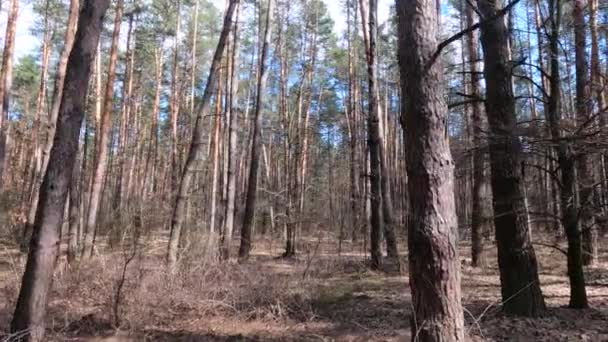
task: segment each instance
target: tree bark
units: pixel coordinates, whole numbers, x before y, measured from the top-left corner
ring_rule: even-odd
[[[516,125],[515,98],[513,93],[511,66],[509,59],[509,33],[502,16],[492,20],[484,21],[481,27],[481,41],[484,54],[484,73],[486,84],[486,108],[491,134],[490,144],[491,174],[495,228],[504,312],[513,315],[537,317],[543,314],[545,305],[539,282],[537,260],[531,241],[524,188],[522,148],[519,138],[515,133]],[[502,8],[503,0],[478,0],[478,8],[484,17],[491,18]]]
[[[406,157],[410,206],[408,243],[410,268],[410,283],[414,312],[411,322],[412,341],[465,341],[463,312],[461,304],[460,263],[457,246],[458,227],[454,199],[454,163],[451,156],[447,126],[448,109],[444,99],[442,77],[443,69],[440,61],[433,61],[437,45],[439,14],[434,0],[397,0],[399,43],[399,62],[401,74],[402,98],[402,121],[405,125],[407,149]]]
[[[40,203],[36,217],[26,266],[17,303],[11,324],[11,333],[23,333],[22,341],[44,341],[45,317],[49,291],[52,285],[54,267],[58,250],[59,238],[58,233],[64,217],[64,208],[78,148],[78,138],[83,120],[91,66],[103,24],[103,18],[109,5],[109,0],[84,1],[74,47],[69,58],[63,94],[60,107],[56,138],[50,155],[52,160],[44,177],[40,193]]]

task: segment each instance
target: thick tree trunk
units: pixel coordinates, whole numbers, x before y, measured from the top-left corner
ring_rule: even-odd
[[[248,182],[243,223],[241,230],[241,238],[239,252],[239,260],[245,260],[249,258],[252,242],[252,231],[255,215],[255,210],[257,195],[257,183],[259,164],[260,145],[261,113],[264,102],[265,91],[268,73],[267,72],[267,62],[269,50],[271,31],[271,17],[273,14],[273,6],[274,0],[268,0],[267,7],[263,42],[259,59],[259,72],[257,82],[257,89],[256,104],[253,121],[252,141],[250,158],[251,162],[249,171]]]
[[[484,73],[486,84],[486,108],[491,133],[490,146],[490,154],[492,173],[491,179],[493,196],[494,221],[498,251],[498,259],[500,272],[503,307],[506,314],[536,317],[543,314],[545,307],[544,300],[540,287],[536,256],[531,241],[524,187],[522,148],[519,138],[515,133],[516,125],[515,99],[512,87],[512,68],[509,58],[509,33],[502,17],[483,22],[481,26],[481,41],[484,54]],[[503,0],[478,0],[478,7],[483,16],[490,19],[502,8]]]
[[[232,28],[235,9],[239,3],[239,0],[230,0],[229,4],[226,10],[222,29],[216,50],[214,54],[206,86],[200,106],[197,111],[197,115],[191,144],[187,156],[179,184],[178,192],[174,204],[171,223],[171,230],[169,244],[167,254],[167,264],[173,270],[177,261],[179,243],[183,224],[186,212],[186,207],[198,157],[202,153],[204,141],[203,140],[203,120],[209,115],[211,102],[211,98],[216,91],[217,79],[223,56],[227,40]]]
[[[4,191],[4,175],[6,167],[7,151],[7,143],[8,121],[12,83],[13,58],[15,46],[16,30],[17,21],[19,13],[19,6],[20,0],[11,0],[11,2],[6,27],[5,44],[2,57],[2,68],[0,72],[0,191]]]
[[[414,312],[411,322],[412,341],[465,341],[463,312],[461,304],[460,267],[457,245],[458,228],[454,196],[454,164],[451,155],[447,133],[448,110],[444,99],[442,77],[443,69],[440,61],[432,61],[437,45],[439,14],[434,0],[397,0],[399,43],[399,62],[401,74],[402,95],[402,120],[408,133],[404,136],[407,144],[407,164],[410,207],[408,243],[410,268],[410,283]]]
[[[109,5],[109,0],[84,1],[74,47],[69,58],[64,90],[60,108],[56,139],[50,155],[52,160],[44,177],[40,193],[40,199],[26,266],[17,303],[11,325],[11,333],[23,333],[22,341],[44,341],[45,318],[48,295],[52,285],[53,273],[58,251],[59,237],[58,233],[63,221],[66,199],[78,148],[78,139],[84,115],[91,65],[102,28],[104,15]]]
[[[98,142],[94,172],[90,197],[89,208],[86,223],[85,239],[82,254],[89,257],[93,256],[94,240],[98,215],[101,204],[103,186],[105,181],[108,164],[108,152],[112,121],[114,94],[114,82],[116,75],[116,68],[118,55],[120,32],[123,10],[123,4],[124,0],[117,0],[110,56],[103,107],[103,112],[96,131],[96,138],[98,135]]]

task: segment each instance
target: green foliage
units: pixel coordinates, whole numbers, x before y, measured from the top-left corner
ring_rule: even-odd
[[[14,97],[14,111],[18,113],[21,116],[27,116],[32,111],[33,111],[36,104],[36,97],[38,92],[40,80],[40,67],[35,56],[29,54],[20,58],[15,66],[14,71],[13,87],[12,89]]]

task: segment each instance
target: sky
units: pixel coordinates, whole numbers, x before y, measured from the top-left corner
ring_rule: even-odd
[[[38,39],[31,35],[31,29],[34,23],[35,18],[32,11],[32,5],[30,1],[22,1],[21,6],[19,19],[17,27],[15,57],[17,60],[26,54],[34,52],[40,45]],[[346,26],[345,15],[342,5],[342,1],[338,0],[323,0],[327,6],[331,16],[335,23],[335,32],[340,33],[345,30]],[[394,3],[394,0],[379,0],[378,15],[379,23],[383,23],[388,19],[390,6]],[[0,28],[4,33],[6,21],[6,10],[3,8],[0,18]],[[212,0],[218,8],[223,8],[226,0]],[[3,38],[2,32],[0,34]]]

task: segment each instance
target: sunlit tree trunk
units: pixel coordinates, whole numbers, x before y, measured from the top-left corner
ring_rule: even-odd
[[[0,71],[0,157],[0,191],[4,191],[4,173],[6,169],[7,151],[6,152],[9,126],[8,119],[12,87],[13,55],[14,55],[17,21],[19,14],[19,6],[20,0],[11,0],[7,23],[6,26],[5,43],[2,58],[2,68]]]
[[[83,255],[90,257],[93,255],[95,231],[96,231],[97,220],[101,203],[102,192],[108,166],[108,152],[112,121],[114,94],[114,82],[116,75],[116,69],[117,61],[124,0],[117,0],[114,23],[114,31],[113,31],[109,65],[107,74],[105,94],[104,96],[102,113],[96,133],[98,145],[96,149],[96,158],[92,183],[88,214],[86,222],[85,239],[83,249]]]

